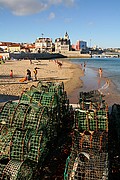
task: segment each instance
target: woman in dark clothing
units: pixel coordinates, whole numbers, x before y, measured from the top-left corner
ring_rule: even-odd
[[[27,80],[32,80],[31,76],[31,72],[28,68],[27,70]]]

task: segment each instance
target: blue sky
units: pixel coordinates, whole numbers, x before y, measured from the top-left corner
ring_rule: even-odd
[[[33,43],[38,37],[42,37],[42,32],[44,35],[43,37],[48,37],[52,38],[53,42],[54,42],[56,38],[63,37],[66,31],[68,32],[70,39],[72,44],[75,44],[77,40],[82,40],[86,41],[88,46],[92,46],[96,45],[99,47],[106,48],[111,47],[115,48],[120,47],[120,0],[60,0],[0,0],[0,41],[24,42]]]

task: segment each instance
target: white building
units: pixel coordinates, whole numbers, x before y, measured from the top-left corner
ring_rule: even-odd
[[[67,31],[66,34],[65,33],[64,38],[59,38],[55,39],[55,52],[63,53],[69,51],[70,51],[70,47],[71,45],[69,37]]]
[[[0,47],[5,53],[7,51],[7,47],[10,45],[12,45],[12,42],[0,42]]]
[[[37,52],[52,52],[52,39],[50,38],[37,38],[35,42],[35,48]]]

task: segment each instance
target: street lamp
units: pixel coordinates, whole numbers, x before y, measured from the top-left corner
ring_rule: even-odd
[[[42,34],[42,53],[43,51],[43,36],[44,34],[42,32],[41,36]]]

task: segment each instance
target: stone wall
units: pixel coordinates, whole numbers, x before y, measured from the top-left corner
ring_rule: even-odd
[[[89,54],[80,54],[80,52],[78,51],[67,51],[69,52],[60,53],[64,56],[67,56],[69,58],[91,58],[91,55]]]
[[[10,58],[19,59],[49,59],[60,58],[64,58],[67,57],[63,55],[58,53],[10,53]]]

